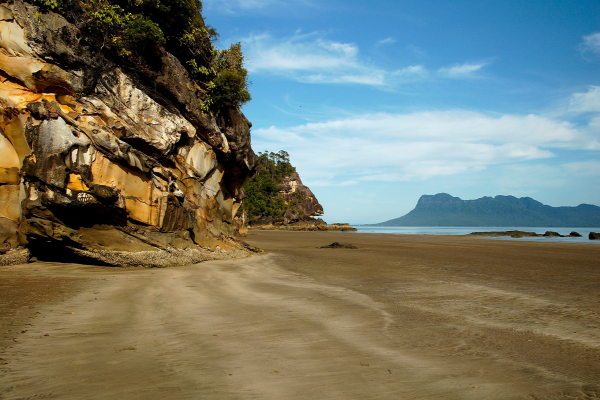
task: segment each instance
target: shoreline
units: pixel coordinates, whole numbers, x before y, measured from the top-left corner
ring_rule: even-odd
[[[463,236],[474,237],[488,238],[496,240],[515,240],[541,242],[545,241],[557,243],[600,243],[600,240],[595,240],[589,239],[590,232],[600,232],[600,228],[562,227],[379,227],[355,225],[358,229],[357,233],[368,233],[398,235],[411,235],[442,236],[459,237]],[[492,235],[499,231],[503,232],[517,231],[530,233],[525,231],[534,231],[535,235],[530,236],[524,235],[521,237],[512,237],[504,235]],[[562,236],[543,236],[546,231],[558,231]],[[582,237],[570,236],[572,231],[580,233]],[[485,228],[485,232],[480,230]]]
[[[501,241],[542,243],[563,244],[573,245],[576,244],[600,244],[600,240],[594,240],[588,239],[586,234],[579,237],[565,235],[557,237],[553,236],[544,236],[543,233],[532,236],[524,236],[516,238],[508,236],[496,235],[482,235],[469,233],[463,234],[449,234],[427,233],[413,233],[391,232],[375,232],[353,231],[348,230],[340,231],[299,230],[287,229],[255,229],[248,230],[248,236],[253,232],[310,232],[323,234],[330,233],[342,233],[356,235],[368,234],[369,235],[390,235],[404,237],[457,238],[467,238],[481,240]],[[243,239],[246,241],[247,236]]]

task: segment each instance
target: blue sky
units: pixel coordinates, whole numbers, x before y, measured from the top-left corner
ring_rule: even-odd
[[[499,195],[529,196],[551,206],[574,206],[584,203],[600,205],[600,5],[597,0],[459,1],[423,0],[416,1],[294,0],[204,0],[204,19],[220,33],[219,47],[240,41],[247,60],[253,100],[242,109],[252,124],[252,146],[256,152],[287,150],[304,183],[309,186],[324,207],[326,222],[376,223],[402,216],[412,209],[421,195],[444,192],[466,199]]]

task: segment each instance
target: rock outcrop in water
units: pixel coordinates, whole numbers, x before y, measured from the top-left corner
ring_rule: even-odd
[[[557,232],[551,231],[547,231],[543,234],[539,234],[535,232],[531,232],[516,230],[510,231],[501,231],[479,232],[473,232],[468,235],[475,236],[481,236],[496,237],[509,236],[513,238],[532,237],[581,237],[582,235],[577,232],[572,231],[569,235],[562,235]]]
[[[38,7],[16,0],[0,5],[0,248],[1,258],[22,260],[15,249],[26,247],[40,259],[94,261],[114,265],[168,266],[245,253],[246,246],[232,237],[245,230],[246,221],[240,209],[244,195],[241,186],[254,171],[257,158],[250,146],[250,123],[236,107],[217,114],[201,109],[200,92],[178,59],[165,51],[161,52],[160,72],[148,78],[104,55],[81,42],[81,32],[58,13],[40,11]]]

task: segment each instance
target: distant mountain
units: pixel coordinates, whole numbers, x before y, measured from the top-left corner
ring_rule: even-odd
[[[422,195],[414,210],[403,216],[377,224],[379,226],[459,226],[488,227],[600,227],[600,207],[594,205],[584,204],[574,207],[552,207],[541,203],[529,197],[518,198],[511,196],[484,197],[474,200],[463,200],[445,193],[433,195]]]

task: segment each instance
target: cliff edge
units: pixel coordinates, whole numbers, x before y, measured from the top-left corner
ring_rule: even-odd
[[[27,258],[25,248],[39,259],[90,262],[114,265],[167,266],[246,254],[248,247],[232,237],[244,230],[246,221],[240,210],[244,196],[241,187],[255,171],[257,158],[250,146],[250,123],[235,104],[223,104],[218,108],[207,108],[207,93],[176,57],[160,46],[153,50],[152,66],[138,65],[86,38],[86,33],[57,12],[18,0],[0,5],[0,242],[0,263],[21,262]]]

